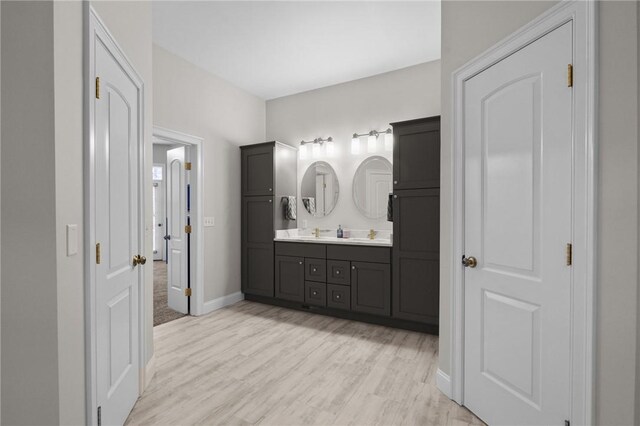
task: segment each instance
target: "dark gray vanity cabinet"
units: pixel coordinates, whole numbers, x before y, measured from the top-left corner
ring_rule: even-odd
[[[305,300],[305,282],[304,277],[305,273],[304,258],[300,257],[284,256],[275,256],[275,296],[280,299],[301,302]]]
[[[241,275],[242,291],[247,294],[271,297],[275,295],[274,276],[274,251],[273,240],[276,229],[288,229],[297,227],[297,221],[285,218],[282,201],[286,196],[296,195],[297,154],[295,148],[276,142],[269,142],[241,147],[241,186],[242,196],[241,219],[241,246],[242,258]]]
[[[273,297],[274,293],[273,276],[274,255],[273,242],[273,196],[259,196],[255,197],[244,197],[242,203],[242,292]]]
[[[351,262],[351,308],[353,311],[379,315],[389,316],[391,312],[391,269],[389,264],[385,264],[366,262]]]
[[[394,214],[393,235],[393,315],[398,318],[434,324],[438,324],[439,302],[439,233],[440,205],[439,188],[396,191],[394,194],[393,207]]]
[[[421,119],[392,123],[394,138],[393,163],[393,190],[440,187],[440,116]]]
[[[440,212],[440,116],[392,124],[394,133],[393,195],[392,314],[395,318],[437,326],[439,319],[439,254]]]

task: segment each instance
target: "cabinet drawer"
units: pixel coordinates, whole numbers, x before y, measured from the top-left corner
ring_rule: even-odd
[[[350,285],[350,261],[331,260],[327,260],[327,282],[329,283],[343,285]]]
[[[309,258],[305,258],[305,280],[307,281],[326,282],[326,259]]]
[[[350,287],[341,285],[327,284],[327,306],[331,308],[350,310],[351,306],[350,301]]]
[[[281,242],[280,242],[275,242],[275,255],[292,256],[296,256],[325,259],[326,257],[326,245],[322,244],[312,243]]]
[[[327,305],[327,297],[326,284],[322,283],[314,282],[305,282],[305,295],[304,299],[305,303],[310,305],[321,306],[323,307]]]

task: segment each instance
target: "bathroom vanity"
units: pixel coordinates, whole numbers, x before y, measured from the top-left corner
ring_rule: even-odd
[[[296,202],[299,215],[323,219],[330,215],[339,201],[340,182],[329,161],[316,161],[309,165],[299,183],[296,178],[297,157],[295,148],[275,142],[242,147],[242,290],[248,300],[367,322],[437,334],[439,310],[439,156],[440,149],[439,117],[393,123],[394,132],[393,163],[381,156],[370,156],[362,160],[353,177],[353,204],[364,217],[371,220],[393,219],[392,230],[349,230],[349,238],[337,238],[335,229],[298,229],[295,208],[287,210],[287,202]],[[375,191],[362,190],[369,182],[374,182]]]

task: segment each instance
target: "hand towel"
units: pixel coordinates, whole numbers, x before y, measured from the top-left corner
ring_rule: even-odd
[[[297,220],[297,205],[296,196],[284,196],[282,200],[284,215],[285,220]]]
[[[315,199],[312,197],[304,197],[302,200],[305,208],[311,215],[315,215],[316,211]]]

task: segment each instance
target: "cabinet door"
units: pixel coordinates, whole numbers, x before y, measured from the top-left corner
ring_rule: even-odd
[[[305,298],[305,283],[304,274],[305,276],[304,258],[300,257],[282,256],[276,256],[275,261],[275,293],[276,297],[281,299],[300,302],[304,302]]]
[[[259,146],[242,148],[242,175],[241,179],[242,191],[242,196],[274,195],[274,145],[259,145]]]
[[[351,262],[351,307],[353,311],[389,316],[390,312],[391,286],[390,265],[364,262]]]
[[[438,324],[439,310],[439,218],[440,206],[439,189],[401,190],[394,193],[393,206],[394,212],[393,235],[393,317],[432,324]]]
[[[274,297],[274,274],[273,270],[274,249],[273,240],[274,236],[273,225],[273,197],[243,197],[242,219],[243,223],[242,232],[242,291],[249,294]]]
[[[393,182],[394,191],[400,189],[432,188],[440,186],[440,117],[436,117],[428,119],[419,120],[403,123],[394,123]]]

